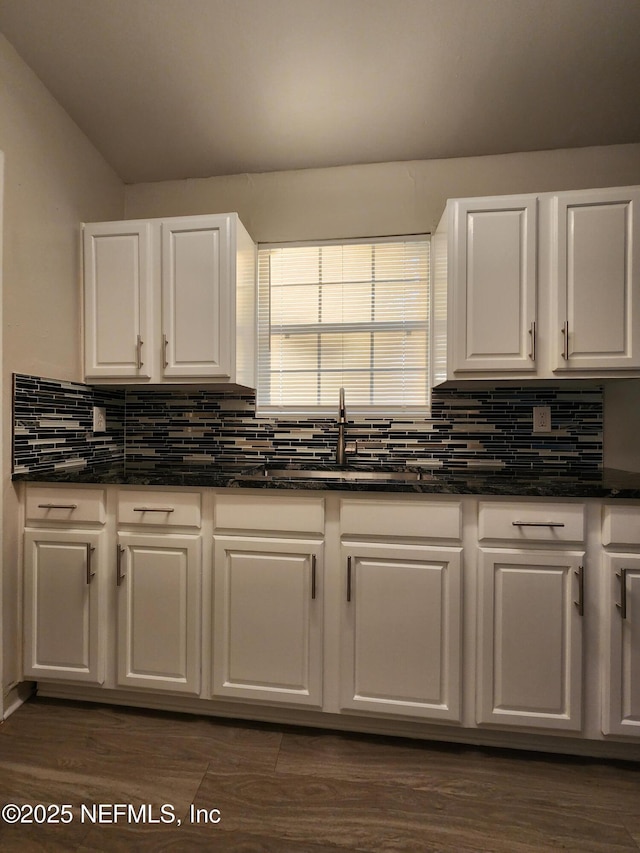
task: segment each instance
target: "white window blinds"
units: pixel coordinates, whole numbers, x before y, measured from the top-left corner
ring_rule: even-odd
[[[339,388],[344,386],[349,410],[390,412],[428,408],[430,391],[428,354],[430,245],[428,236],[308,245],[264,246],[259,249],[259,303],[258,412],[302,412],[333,411],[337,405]]]

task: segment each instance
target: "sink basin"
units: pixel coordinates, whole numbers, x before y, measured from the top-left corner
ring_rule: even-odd
[[[431,474],[417,471],[398,471],[372,470],[312,468],[266,468],[261,472],[244,476],[242,479],[249,480],[287,480],[291,479],[316,481],[316,480],[349,481],[407,482],[434,479]]]

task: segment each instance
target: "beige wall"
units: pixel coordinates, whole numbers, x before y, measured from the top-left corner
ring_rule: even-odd
[[[447,198],[640,184],[640,145],[615,146],[403,163],[392,163],[139,184],[126,187],[126,217],[138,218],[236,211],[256,242],[269,242],[418,233],[433,230],[439,221]]]
[[[14,371],[74,380],[81,379],[80,352],[80,274],[79,222],[122,217],[124,209],[124,185],[5,39],[0,35],[0,150],[4,152],[3,303],[3,493],[4,511],[3,578],[4,590],[3,613],[4,660],[3,684],[5,688],[18,678],[18,572],[18,513],[15,490],[10,481],[11,461],[11,375]]]

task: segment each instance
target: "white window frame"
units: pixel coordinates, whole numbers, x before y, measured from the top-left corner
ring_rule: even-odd
[[[269,243],[258,244],[258,252],[278,248],[285,248],[384,243],[423,241],[430,243],[428,293],[427,292],[428,310],[426,324],[427,350],[427,401],[424,405],[408,406],[356,405],[349,402],[348,391],[346,403],[349,418],[367,419],[400,416],[410,419],[417,418],[431,418],[431,395],[433,387],[433,356],[432,345],[433,323],[433,251],[431,233],[378,237]],[[263,403],[260,398],[260,387],[256,392],[256,416],[271,419],[305,419],[335,417],[338,404],[337,394],[335,405],[293,406],[280,406]],[[270,335],[270,302],[269,283],[258,281],[258,321],[257,384],[261,383],[259,364],[264,352],[269,346],[268,339]],[[320,330],[327,331],[329,326],[318,324]],[[393,322],[393,326],[401,324]]]

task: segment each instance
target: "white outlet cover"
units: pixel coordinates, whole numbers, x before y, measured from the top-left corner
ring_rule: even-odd
[[[106,407],[94,406],[93,409],[93,433],[99,433],[106,432]]]
[[[533,406],[533,433],[547,433],[551,432],[551,411],[549,406]]]

